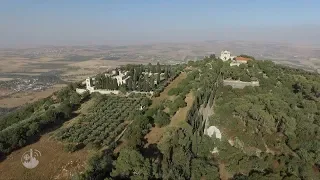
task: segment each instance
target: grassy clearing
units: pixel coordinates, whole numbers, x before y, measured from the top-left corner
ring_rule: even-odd
[[[177,127],[181,125],[181,123],[185,122],[187,115],[188,112],[192,105],[194,101],[194,96],[192,92],[191,92],[186,95],[185,101],[187,104],[187,106],[179,109],[176,113],[171,119],[171,121],[169,125],[164,127],[152,127],[150,131],[145,137],[148,143],[147,142],[146,147],[150,144],[154,144],[158,143],[161,139],[164,133],[166,132],[167,128],[173,127]]]
[[[187,104],[187,106],[179,109],[171,119],[170,125],[168,126],[179,126],[180,123],[185,121],[187,117],[187,114],[191,107],[194,101],[194,96],[192,92],[191,92],[186,95],[185,101]]]
[[[183,72],[169,84],[160,95],[159,97],[153,98],[151,108],[155,107],[161,103],[161,101],[165,101],[167,99],[175,98],[173,97],[168,95],[168,91],[173,88],[176,88],[181,81],[187,77],[187,73],[185,72]]]

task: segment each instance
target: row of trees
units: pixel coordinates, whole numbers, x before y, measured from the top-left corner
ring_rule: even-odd
[[[115,90],[119,89],[119,87],[116,79],[111,78],[111,76],[106,76],[103,74],[98,74],[97,76],[96,74],[95,81],[95,88],[98,89],[108,89]]]
[[[134,114],[138,112],[141,107],[148,106],[150,100],[146,97],[142,98],[132,98],[124,97],[108,96],[102,95],[95,98],[96,103],[90,110],[90,112],[79,120],[77,124],[67,128],[61,129],[56,135],[59,140],[64,140],[71,143],[78,144],[80,143],[86,145],[91,144],[95,147],[107,146],[114,142],[115,138],[124,130],[128,123],[133,120]]]

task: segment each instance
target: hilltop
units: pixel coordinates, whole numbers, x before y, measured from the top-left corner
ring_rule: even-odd
[[[0,118],[0,154],[2,158],[0,165],[0,173],[19,180],[26,175],[31,179],[39,178],[44,179],[151,179],[267,179],[320,179],[320,74],[275,64],[271,61],[256,60],[252,57],[233,60],[226,59],[222,60],[212,55],[199,60],[174,65],[160,64],[130,64],[121,66],[113,71],[108,70],[90,77],[84,83],[72,83],[46,98],[27,105]],[[24,169],[18,161],[25,148],[36,148],[42,152],[40,172]],[[61,154],[62,159],[57,155]]]

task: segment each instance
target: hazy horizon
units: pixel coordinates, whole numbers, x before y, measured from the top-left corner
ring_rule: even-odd
[[[213,40],[234,41],[280,42],[294,44],[319,45],[320,39],[320,2],[314,0],[306,1],[278,1],[272,0],[265,2],[258,2],[246,0],[240,2],[233,0],[227,2],[217,1],[194,1],[188,0],[164,1],[117,1],[111,0],[106,2],[101,0],[87,1],[82,0],[78,1],[72,0],[66,2],[62,1],[32,1],[28,0],[21,2],[17,0],[3,2],[0,8],[1,13],[0,19],[1,23],[0,34],[0,48],[52,45],[56,46],[63,45],[94,45],[98,44],[113,45],[124,45],[158,43],[170,43],[197,42]]]

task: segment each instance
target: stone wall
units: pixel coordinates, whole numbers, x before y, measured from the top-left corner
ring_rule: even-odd
[[[89,94],[96,92],[100,93],[101,94],[116,94],[116,95],[120,94],[120,91],[118,90],[110,90],[94,89],[91,90],[83,89],[76,88],[76,92],[79,94],[83,94],[84,92],[88,91],[91,93]],[[136,91],[131,91],[126,93],[127,96],[133,93],[140,94],[144,94],[148,95],[149,94],[153,95],[155,93],[152,91],[148,92]]]
[[[87,91],[89,91],[91,93],[97,92],[101,94],[119,94],[120,92],[121,91],[115,90],[107,90],[95,89],[97,90],[93,89],[88,90],[86,89],[82,89],[76,88],[76,92],[79,94],[81,94]]]
[[[155,93],[152,91],[148,92],[136,91],[129,91],[131,92],[127,92],[127,96],[128,95],[132,93],[140,94],[144,94],[148,95],[149,94],[153,95]]]
[[[231,86],[234,88],[238,88],[242,89],[247,86],[260,86],[259,81],[246,82],[238,80],[224,80],[223,82],[224,86],[230,85]]]
[[[97,89],[99,90],[95,90],[92,92],[97,92],[101,94],[116,94],[117,95],[121,92],[118,90],[105,90]]]
[[[88,90],[86,89],[82,89],[76,88],[76,91],[78,94],[82,94]]]

